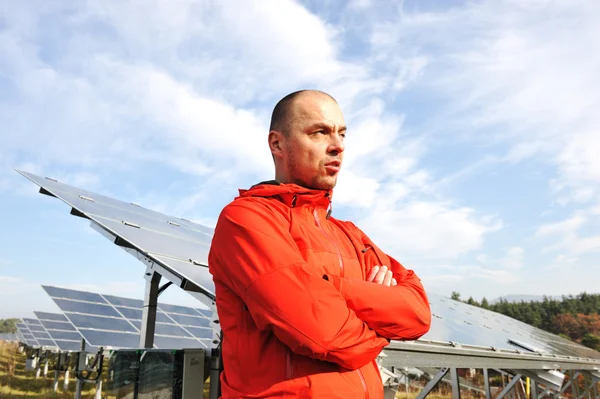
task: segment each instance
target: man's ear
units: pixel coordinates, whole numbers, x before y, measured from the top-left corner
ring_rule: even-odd
[[[283,156],[283,145],[285,140],[285,136],[280,132],[275,130],[270,130],[268,137],[269,147],[274,158],[275,157],[279,157],[279,158]]]

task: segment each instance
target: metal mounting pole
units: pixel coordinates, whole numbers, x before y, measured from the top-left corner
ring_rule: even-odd
[[[484,381],[484,385],[485,395],[486,399],[491,399],[491,393],[490,389],[489,378],[488,369],[486,368],[483,369]]]
[[[158,296],[160,288],[159,283],[162,276],[152,269],[147,269],[145,276],[146,280],[146,284],[142,322],[140,336],[140,348],[144,348],[149,349],[153,348],[154,335],[155,331],[156,316]]]
[[[62,357],[60,353],[58,353],[57,356],[57,360],[55,364],[54,380],[53,385],[53,392],[57,392],[58,387],[58,383],[60,370]]]
[[[458,377],[458,373],[456,368],[452,368],[451,370],[452,390],[452,395],[453,399],[460,399],[460,381]]]
[[[222,352],[220,347],[212,350],[210,362],[211,366],[210,375],[210,380],[209,399],[217,399],[221,396],[220,375],[222,368]]]
[[[537,383],[535,380],[531,380],[531,399],[538,399]]]
[[[81,344],[81,349],[78,356],[77,367],[75,373],[76,378],[76,382],[75,399],[81,399],[81,394],[83,382],[82,376],[80,374],[86,367],[86,363],[87,356],[85,351],[86,343],[85,339],[82,339]]]

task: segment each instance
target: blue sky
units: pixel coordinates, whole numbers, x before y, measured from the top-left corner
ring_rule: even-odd
[[[274,176],[266,141],[270,113],[276,100],[301,87],[329,91],[341,104],[348,126],[346,160],[334,197],[334,216],[354,221],[394,257],[419,274],[428,290],[448,296],[454,290],[477,299],[513,294],[573,294],[599,291],[600,271],[596,262],[600,248],[600,84],[597,78],[600,4],[594,0],[559,2],[541,0],[459,1],[291,1],[237,2],[152,0],[144,2],[116,1],[4,3],[0,15],[0,178],[0,317],[31,317],[34,310],[58,311],[39,285],[48,284],[139,298],[143,297],[143,265],[92,230],[84,220],[72,217],[63,202],[37,194],[36,187],[13,170],[20,169],[212,226],[221,208],[243,188]],[[176,288],[168,288],[161,301],[195,306],[198,302]]]

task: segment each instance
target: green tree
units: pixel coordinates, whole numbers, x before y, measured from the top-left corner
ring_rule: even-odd
[[[481,307],[485,309],[489,309],[490,307],[488,300],[487,301],[486,297],[483,297],[481,304]]]
[[[581,343],[586,346],[593,349],[598,350],[600,350],[600,336],[592,334],[593,333],[586,333],[582,339]]]
[[[12,319],[0,319],[0,333],[15,333],[16,331],[16,324],[18,321],[18,319],[10,318]]]
[[[460,293],[455,291],[453,291],[451,295],[451,299],[455,300],[460,301]]]

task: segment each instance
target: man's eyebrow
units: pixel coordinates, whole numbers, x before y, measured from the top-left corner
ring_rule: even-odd
[[[330,130],[332,129],[332,125],[326,123],[318,122],[308,127],[309,130],[322,129],[326,129]],[[338,129],[339,132],[343,132],[347,130],[347,126],[343,125]]]

